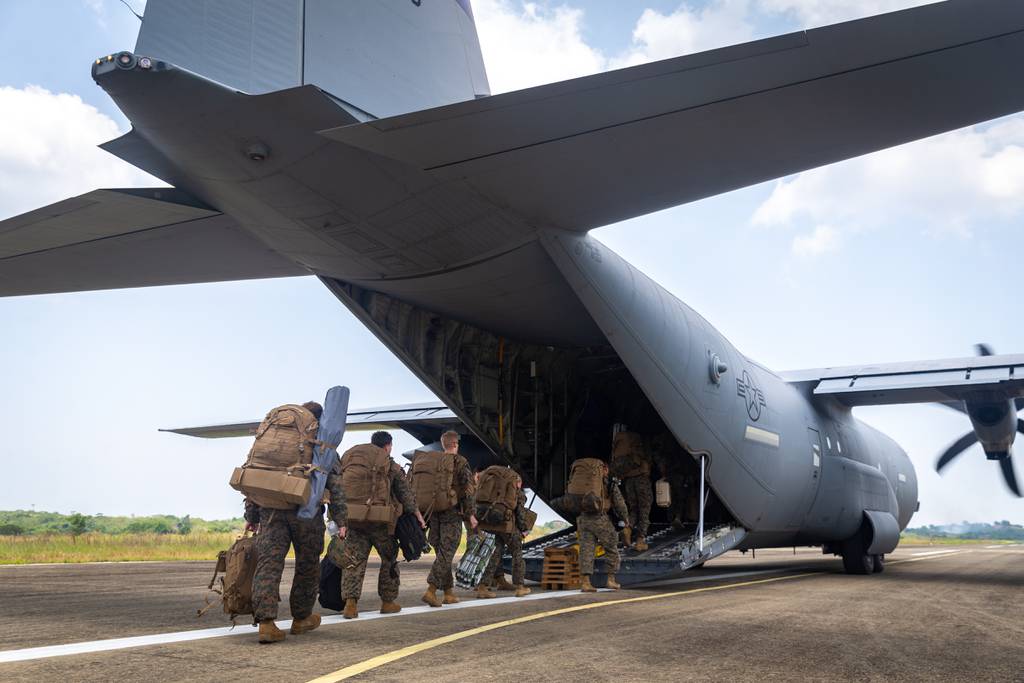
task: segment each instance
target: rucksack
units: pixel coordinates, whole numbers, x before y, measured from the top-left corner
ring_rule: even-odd
[[[613,475],[621,479],[639,476],[645,476],[650,474],[650,462],[644,449],[643,438],[640,434],[633,432],[618,432],[613,438],[610,468]]]
[[[519,475],[512,469],[498,465],[488,467],[482,472],[479,479],[476,496],[477,508],[476,514],[480,529],[487,531],[509,533],[515,530],[515,512],[518,500],[518,489],[517,484],[520,480]]]
[[[425,551],[430,550],[424,529],[420,526],[419,522],[413,513],[407,512],[398,519],[394,534],[406,562],[419,559]]]
[[[398,518],[400,506],[393,500],[391,492],[392,482],[392,460],[386,451],[371,444],[352,446],[342,457],[340,463],[342,486],[347,502],[348,513],[347,520],[350,527],[365,527],[380,524],[387,524],[391,533]]]
[[[441,452],[417,450],[414,455],[410,471],[411,484],[418,508],[423,515],[450,510],[458,505],[458,494],[455,488],[455,474],[457,454]]]
[[[291,509],[306,502],[310,495],[309,475],[312,468],[313,451],[319,426],[317,419],[309,410],[299,405],[287,404],[273,409],[266,416],[256,431],[255,440],[244,465],[234,470],[229,484],[259,506],[274,509]]]
[[[584,458],[572,462],[566,494],[574,498],[574,502],[582,513],[590,513],[607,512],[610,507],[610,501],[606,495],[604,470],[605,462],[595,458]]]
[[[218,594],[222,603],[224,612],[229,615],[233,624],[238,615],[253,614],[252,597],[252,586],[257,560],[257,538],[244,533],[229,549],[219,552],[214,574],[207,588]],[[208,599],[206,607],[197,611],[200,617],[215,604]],[[219,573],[223,573],[219,587],[215,587]]]

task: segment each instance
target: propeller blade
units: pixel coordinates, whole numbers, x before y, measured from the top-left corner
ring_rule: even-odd
[[[990,345],[982,343],[974,345],[978,356],[991,356],[995,355],[994,351]]]
[[[942,455],[936,463],[936,471],[939,472],[944,468],[956,457],[979,440],[973,431],[966,434],[949,447]]]
[[[1021,497],[1020,489],[1016,477],[1011,457],[1009,455],[999,461],[1002,473],[1007,485],[1010,489],[1017,497]]]

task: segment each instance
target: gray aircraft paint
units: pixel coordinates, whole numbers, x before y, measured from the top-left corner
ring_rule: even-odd
[[[919,400],[964,401],[980,390],[1008,399],[1024,394],[1024,358],[1008,356],[841,373],[823,370],[783,378],[748,359],[695,312],[585,232],[608,223],[1024,109],[1018,66],[1024,55],[1024,5],[1003,0],[951,2],[481,99],[487,83],[474,55],[460,62],[445,40],[462,40],[466,54],[480,54],[470,13],[450,2],[281,2],[183,5],[150,0],[138,48],[161,51],[151,68],[99,59],[93,75],[133,123],[133,131],[103,147],[174,185],[176,190],[98,191],[0,223],[0,295],[313,273],[435,393],[488,451],[524,466],[521,431],[503,393],[504,364],[495,372],[482,358],[507,354],[550,370],[549,411],[556,403],[555,373],[564,373],[566,402],[574,364],[596,348],[622,366],[680,444],[709,458],[710,489],[739,526],[744,547],[841,541],[865,526],[874,529],[877,553],[894,544],[893,529],[905,527],[917,503],[917,479],[906,455],[892,440],[853,419],[849,406]],[[533,458],[529,484],[548,496],[561,491],[570,454],[567,437],[559,460]],[[306,28],[296,80],[294,29],[300,7]],[[384,37],[408,39],[407,22],[423,29],[423,41],[397,46]],[[375,121],[365,119],[440,104],[446,106]],[[182,234],[191,238],[186,251],[164,251]],[[279,43],[261,37],[276,26],[289,38]],[[717,382],[710,371],[715,357],[728,367]],[[424,55],[423,64],[406,65],[411,51]]]

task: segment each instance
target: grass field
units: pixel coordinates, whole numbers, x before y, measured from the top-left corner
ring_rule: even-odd
[[[237,533],[194,532],[186,535],[170,534],[120,534],[86,533],[77,538],[64,534],[0,536],[0,564],[62,563],[145,561],[167,561],[214,560],[220,550],[228,549],[237,537]],[[458,552],[463,552],[466,540],[464,536]]]
[[[0,564],[55,563],[72,563],[110,561],[156,561],[211,560],[216,558],[218,551],[228,548],[237,536],[233,533],[198,532],[186,535],[170,534],[120,534],[116,535],[97,533],[84,534],[75,539],[69,535],[0,536]]]

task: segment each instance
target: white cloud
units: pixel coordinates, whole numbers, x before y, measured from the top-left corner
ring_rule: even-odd
[[[21,89],[0,86],[0,111],[4,111],[4,125],[0,127],[0,217],[7,217],[101,187],[155,186],[164,184],[95,146],[122,134],[114,121],[74,95],[52,93],[35,85]]]
[[[792,247],[793,253],[798,256],[811,258],[820,256],[824,254],[838,250],[841,239],[839,231],[834,226],[824,225],[819,225],[809,234],[796,237],[793,242]]]
[[[766,12],[790,15],[803,26],[809,27],[825,25],[852,20],[936,2],[937,0],[757,0],[759,9]]]
[[[769,198],[759,206],[752,218],[754,225],[775,226],[829,225],[835,230],[845,232],[899,225],[925,226],[928,231],[969,236],[974,225],[1016,216],[1024,212],[1024,118],[1017,116],[992,125],[964,129],[807,172],[777,182]]]
[[[530,2],[524,3],[514,0],[475,0],[473,8],[492,93],[504,92],[573,78],[607,69],[607,61],[600,51],[586,44],[580,32],[584,11],[564,5],[549,7]]]
[[[645,9],[638,21],[632,34],[633,46],[627,53],[612,60],[612,65],[619,68],[750,41],[756,36],[749,0],[715,0],[706,6],[693,8],[685,3],[672,13],[664,14],[652,9]]]

